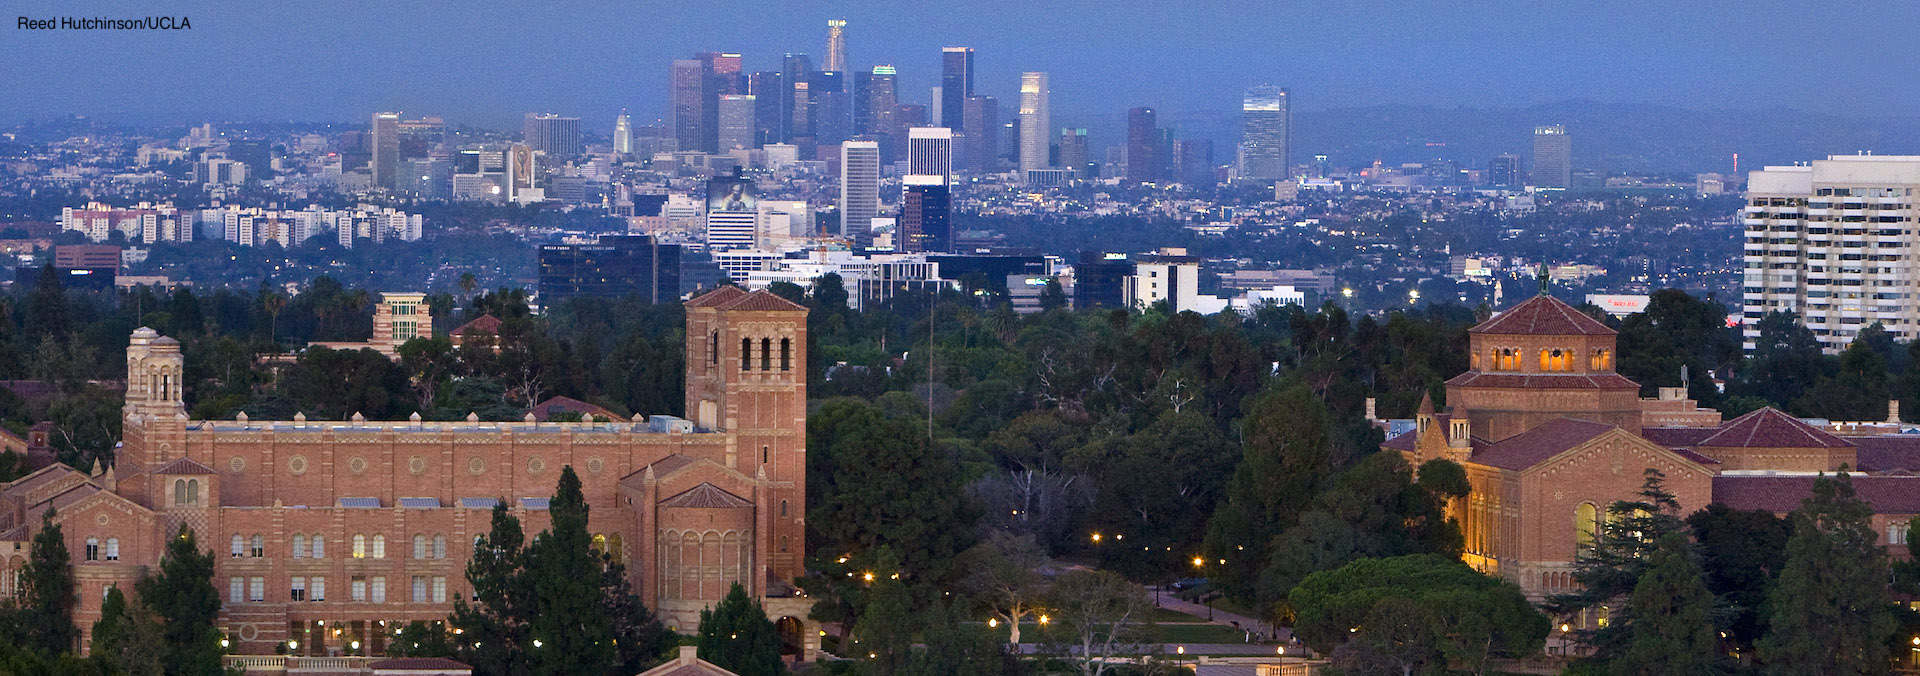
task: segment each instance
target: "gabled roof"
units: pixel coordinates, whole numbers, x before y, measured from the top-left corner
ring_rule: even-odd
[[[1470,329],[1469,333],[1516,335],[1616,335],[1616,331],[1558,299],[1545,295],[1540,295],[1523,302]]]
[[[659,506],[677,508],[746,508],[754,506],[751,501],[732,494],[710,483],[703,483],[693,488],[661,501]]]
[[[723,285],[709,292],[686,301],[683,306],[690,308],[717,307],[748,293],[735,286],[729,285]]]
[[[453,336],[461,336],[469,334],[498,334],[502,321],[490,314],[484,314],[449,332]]]
[[[1653,443],[1669,448],[1689,448],[1697,445],[1701,441],[1719,432],[1720,427],[1644,427],[1641,432],[1642,436]]]
[[[1382,447],[1387,449],[1405,452],[1411,452],[1416,450],[1417,434],[1417,430],[1410,430],[1383,442]]]
[[[807,308],[766,290],[760,290],[749,293],[718,306],[721,310],[732,311],[780,311],[805,312]]]
[[[1467,371],[1446,381],[1447,385],[1457,387],[1484,387],[1550,389],[1638,389],[1640,385],[1629,379],[1616,373],[1600,372],[1585,374],[1538,374],[1488,373],[1476,371]]]
[[[207,475],[216,474],[216,471],[189,458],[182,457],[163,466],[152,473],[157,474],[173,474],[194,475],[198,474]]]
[[[1474,463],[1498,468],[1518,471],[1530,468],[1618,427],[1606,424],[1569,418],[1559,418],[1493,444],[1473,454],[1469,459]]]
[[[57,462],[34,471],[14,481],[5,487],[4,495],[22,495],[73,476],[77,474],[79,480],[84,481],[87,477],[67,465]]]
[[[1733,508],[1784,513],[1800,508],[1803,499],[1809,497],[1816,476],[1721,475],[1713,478],[1713,500]],[[1920,514],[1920,476],[1869,476],[1854,474],[1849,478],[1859,498],[1869,504],[1877,514]]]
[[[695,458],[681,454],[673,453],[650,465],[657,478],[674,472],[695,462]]]
[[[1852,443],[1807,424],[1772,407],[1765,407],[1722,424],[1716,433],[1698,442],[1697,447],[1746,448],[1838,448],[1853,447]]]

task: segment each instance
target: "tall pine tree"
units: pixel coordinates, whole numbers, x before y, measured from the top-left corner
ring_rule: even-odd
[[[1662,537],[1646,571],[1640,578],[1629,599],[1628,607],[1634,620],[1625,652],[1612,662],[1611,671],[1618,676],[1710,676],[1716,673],[1716,643],[1711,617],[1715,601],[1705,584],[1702,572],[1692,559],[1686,535],[1671,532]]]
[[[758,605],[751,600],[743,587],[736,582],[716,607],[702,611],[696,643],[699,657],[742,676],[782,676],[787,672],[780,658],[780,641],[773,624]]]
[[[168,543],[157,574],[145,578],[135,585],[140,604],[149,607],[162,618],[162,632],[165,648],[162,659],[165,672],[171,674],[212,674],[221,671],[221,632],[217,624],[221,601],[212,581],[214,562],[212,553],[198,548],[194,533],[183,524]]]
[[[1207,527],[1205,546],[1210,560],[1226,562],[1206,571],[1229,594],[1242,599],[1253,597],[1260,572],[1267,568],[1270,548],[1266,545],[1297,522],[1298,516],[1327,484],[1332,470],[1329,414],[1324,404],[1304,385],[1259,397],[1242,423],[1243,455],[1228,485],[1225,502],[1217,508]]]
[[[459,659],[475,667],[476,672],[495,674],[518,673],[528,629],[525,618],[531,613],[531,590],[522,584],[520,565],[524,537],[520,521],[509,512],[504,501],[497,502],[492,512],[490,531],[476,542],[465,573],[476,600],[470,605],[466,599],[456,599],[450,622],[456,632],[456,653]]]
[[[92,627],[91,655],[94,659],[127,676],[162,676],[165,672],[161,661],[168,650],[164,642],[162,620],[144,602],[130,601],[116,585],[110,589],[102,605],[102,616]]]
[[[1580,590],[1548,599],[1547,607],[1552,613],[1565,617],[1604,606],[1620,609],[1651,566],[1659,543],[1668,533],[1685,533],[1677,499],[1664,488],[1664,473],[1648,468],[1637,500],[1613,502],[1607,509],[1607,516],[1595,535],[1593,546],[1579,553],[1573,576]],[[1603,626],[1578,631],[1580,638],[1594,649],[1594,657],[1611,662],[1623,653],[1632,634],[1633,614],[1630,606],[1613,615]]]
[[[1889,669],[1888,640],[1896,627],[1888,584],[1890,573],[1888,558],[1871,524],[1873,509],[1857,497],[1849,476],[1843,472],[1830,479],[1824,476],[1814,482],[1812,494],[1793,515],[1794,531],[1788,542],[1786,563],[1773,590],[1771,624],[1758,645],[1759,657],[1769,674],[1777,676],[1812,676],[1818,674],[1881,674]]]
[[[601,603],[603,567],[588,530],[589,508],[584,499],[578,477],[570,465],[563,468],[555,494],[549,504],[552,527],[529,547],[524,567],[534,593],[533,613],[529,620],[530,648],[527,653],[529,668],[536,674],[582,674],[603,672],[614,663],[613,626]]]
[[[50,508],[44,515],[41,529],[32,538],[28,563],[20,570],[19,593],[24,614],[22,621],[26,640],[30,646],[54,655],[71,652],[76,649],[79,635],[73,616],[77,600],[77,592],[69,552],[60,526],[53,523],[54,511]]]

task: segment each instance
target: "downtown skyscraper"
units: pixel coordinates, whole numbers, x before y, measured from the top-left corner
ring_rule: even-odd
[[[525,118],[523,133],[526,144],[534,150],[544,153],[551,157],[566,158],[580,155],[582,151],[580,132],[580,117],[565,117],[553,114],[544,114],[528,113]]]
[[[620,154],[631,154],[633,150],[633,132],[631,120],[626,110],[622,109],[616,119],[613,137],[612,139],[614,152]]]
[[[1044,169],[1050,166],[1051,123],[1049,109],[1049,91],[1047,74],[1043,72],[1027,72],[1022,74],[1019,117],[1020,129],[1018,163],[1023,179],[1026,171]]]
[[[1125,147],[1125,180],[1137,183],[1158,182],[1162,179],[1162,166],[1164,162],[1160,150],[1160,134],[1154,109],[1149,107],[1130,108],[1127,114],[1127,141]]]
[[[1242,141],[1239,148],[1239,176],[1244,179],[1265,181],[1287,179],[1290,174],[1290,97],[1287,89],[1267,84],[1248,88],[1243,98],[1243,118]]]
[[[940,117],[938,125],[960,132],[971,131],[966,125],[966,107],[968,99],[974,96],[974,50],[967,47],[947,47],[943,49],[940,98]]]
[[[879,191],[880,161],[878,144],[871,141],[850,141],[841,144],[840,181],[840,196],[839,205],[841,221],[840,235],[860,248],[872,244],[872,222],[879,212]]]
[[[945,182],[953,174],[953,145],[954,135],[950,129],[939,127],[917,127],[909,129],[907,154],[908,158],[907,174],[915,175],[938,176]]]
[[[372,179],[374,187],[392,190],[397,188],[400,154],[399,133],[400,117],[398,113],[383,112],[374,114],[372,119],[371,162]]]
[[[829,29],[826,57],[822,70],[847,73],[846,37],[844,32],[847,21],[843,19],[834,19],[827,22]]]

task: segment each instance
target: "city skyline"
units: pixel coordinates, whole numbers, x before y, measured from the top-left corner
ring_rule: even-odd
[[[311,17],[294,8],[234,6],[196,17],[191,30],[157,33],[53,31],[18,35],[14,56],[35,68],[15,68],[15,86],[36,95],[8,97],[0,117],[16,119],[84,114],[142,122],[187,122],[189,118],[327,121],[363,120],[376,110],[424,111],[468,123],[510,128],[523,113],[538,110],[583,118],[583,129],[605,134],[623,107],[641,124],[667,117],[665,63],[699,51],[743,53],[747,71],[772,69],[784,53],[807,53],[819,64],[828,60],[826,21],[845,20],[848,71],[889,63],[900,69],[902,101],[922,102],[940,82],[940,49],[970,46],[976,53],[974,93],[1015,101],[1021,71],[1050,72],[1054,116],[1066,121],[1147,104],[1168,113],[1231,110],[1246,87],[1267,82],[1311,93],[1309,110],[1382,104],[1526,106],[1571,99],[1735,109],[1785,107],[1827,112],[1911,108],[1920,100],[1920,86],[1892,76],[1916,66],[1914,54],[1776,51],[1738,37],[1765,26],[1770,40],[1819,41],[1840,34],[1864,44],[1920,15],[1912,4],[1815,23],[1783,21],[1788,4],[1753,7],[1734,15],[1705,8],[1551,8],[1461,16],[1436,10],[1255,11],[1179,6],[1109,17],[1078,4],[1050,5],[1045,13],[1073,21],[997,21],[961,26],[939,21],[891,21],[875,7],[797,3],[732,15],[724,30],[696,20],[698,11],[668,11],[630,19],[507,7],[462,15],[455,21],[399,20],[397,11],[364,6]],[[1887,73],[1883,87],[1836,93],[1818,87],[1818,72]],[[329,59],[233,59],[270,48],[327,52]],[[1764,101],[1741,95],[1741,83],[1763,76],[1776,85]],[[180,86],[225,92],[227,97],[160,96]],[[113,17],[147,9],[109,2],[93,12]],[[44,4],[23,8],[22,15],[61,16],[62,9]],[[515,40],[476,40],[473,36],[505,33]],[[1280,28],[1278,40],[1254,41]]]

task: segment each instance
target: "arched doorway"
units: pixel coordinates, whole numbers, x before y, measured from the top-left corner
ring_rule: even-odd
[[[781,654],[784,658],[791,655],[796,659],[803,659],[806,651],[806,632],[805,623],[800,619],[790,616],[784,616],[775,621],[776,632],[781,642]]]

